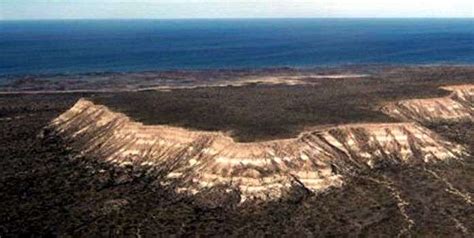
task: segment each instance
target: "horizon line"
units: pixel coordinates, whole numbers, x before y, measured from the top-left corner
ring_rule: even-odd
[[[336,19],[340,20],[349,19],[409,19],[465,19],[474,20],[474,16],[464,17],[449,17],[445,16],[431,17],[419,16],[397,17],[364,17],[355,16],[351,17],[197,17],[183,18],[179,17],[173,18],[28,18],[6,19],[0,19],[0,21],[63,21],[86,20],[267,20],[286,20],[311,19]]]

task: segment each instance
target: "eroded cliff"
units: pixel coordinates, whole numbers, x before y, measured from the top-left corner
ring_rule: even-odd
[[[120,165],[150,166],[167,174],[168,179],[180,181],[181,186],[179,190],[193,192],[222,184],[237,188],[241,191],[242,198],[255,197],[266,199],[278,197],[294,184],[316,192],[321,191],[333,186],[341,186],[344,182],[344,172],[362,169],[369,169],[389,163],[423,163],[462,157],[464,149],[460,146],[445,140],[433,132],[414,122],[392,123],[351,124],[323,129],[303,132],[296,138],[261,142],[239,143],[220,132],[207,132],[160,125],[144,125],[131,119],[122,113],[114,112],[104,106],[95,104],[85,99],[81,99],[69,110],[51,122],[54,129],[62,135],[71,139],[75,147],[84,153],[92,155]],[[450,106],[440,105],[437,98],[434,103],[407,100],[403,102],[392,104],[384,109],[388,114],[407,119],[415,119],[414,111],[419,118],[444,116],[447,112],[438,113],[438,108],[452,112],[448,118],[453,118],[455,113],[460,118],[472,118],[472,85],[448,88],[454,90],[453,94],[442,100],[447,100]]]
[[[449,96],[437,98],[419,99],[414,99],[404,100],[392,103],[386,106],[382,109],[386,114],[403,120],[416,121],[422,123],[458,122],[463,121],[474,121],[474,85],[458,85],[454,86],[442,87],[442,89],[452,92]]]

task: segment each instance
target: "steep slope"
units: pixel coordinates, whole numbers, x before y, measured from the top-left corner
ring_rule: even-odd
[[[60,134],[71,139],[75,147],[84,153],[95,156],[120,165],[133,164],[143,166],[151,166],[168,174],[168,178],[183,182],[180,190],[194,192],[221,184],[230,185],[239,189],[244,199],[249,197],[270,198],[278,197],[295,183],[305,187],[312,191],[321,191],[332,186],[341,186],[344,182],[343,171],[376,167],[388,163],[413,163],[434,161],[460,157],[464,153],[462,147],[446,141],[427,129],[413,123],[354,124],[301,133],[297,138],[262,142],[238,143],[231,138],[219,132],[205,132],[160,125],[150,126],[135,122],[123,114],[114,112],[103,106],[81,99],[69,110],[54,120],[51,125]]]
[[[464,121],[473,121],[474,115],[474,85],[460,85],[456,86],[442,87],[442,89],[453,92],[449,96],[437,98],[403,100],[390,104],[383,108],[383,111],[387,114],[396,118],[423,123],[455,122]]]

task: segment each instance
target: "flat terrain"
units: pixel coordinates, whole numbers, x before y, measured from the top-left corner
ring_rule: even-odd
[[[148,124],[164,124],[211,131],[225,131],[239,141],[254,141],[294,137],[308,127],[364,122],[390,122],[395,120],[380,112],[380,107],[390,102],[408,98],[426,98],[443,96],[450,93],[439,89],[440,86],[474,82],[474,68],[407,68],[371,70],[369,76],[337,79],[311,77],[309,73],[301,74],[301,85],[251,83],[243,86],[209,87],[163,91],[150,90],[141,92],[127,92],[111,94],[97,94],[91,97],[96,103],[106,105],[116,111],[122,112],[136,120]],[[253,78],[263,77],[258,75]]]
[[[443,96],[448,92],[438,90],[438,86],[474,82],[474,67],[444,67],[418,68],[390,68],[377,71],[370,69],[371,77],[352,79],[308,79],[312,83],[292,86],[256,84],[239,87],[213,87],[159,91],[102,93],[2,94],[0,100],[0,235],[20,234],[42,236],[46,235],[91,237],[96,236],[120,237],[125,236],[230,236],[353,236],[396,235],[460,237],[473,235],[474,229],[474,205],[461,194],[474,195],[474,158],[468,156],[462,161],[452,161],[416,166],[389,165],[379,169],[356,174],[340,189],[333,189],[320,194],[312,194],[297,188],[289,195],[271,202],[246,202],[240,205],[232,193],[224,197],[217,187],[192,196],[175,193],[172,188],[160,185],[160,175],[153,175],[135,167],[116,167],[94,158],[81,156],[78,152],[68,146],[68,142],[43,129],[54,118],[69,108],[82,96],[109,106],[145,123],[179,125],[197,129],[229,131],[237,140],[250,141],[293,136],[306,127],[352,122],[393,120],[375,110],[385,102],[405,98]],[[434,125],[430,128],[446,138],[464,145],[472,152],[474,148],[474,125],[470,123]],[[413,223],[408,234],[402,231],[411,224],[400,211],[400,203],[393,191],[398,191],[406,203],[403,208]],[[46,84],[42,90],[51,90]]]

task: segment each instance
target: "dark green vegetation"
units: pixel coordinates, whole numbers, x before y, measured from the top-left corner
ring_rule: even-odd
[[[288,68],[284,68],[245,70],[216,70],[194,71],[155,71],[128,73],[108,72],[96,73],[74,74],[37,74],[17,76],[0,76],[0,91],[12,91],[16,92],[33,91],[49,91],[82,90],[92,91],[103,90],[112,90],[114,91],[136,89],[142,89],[159,86],[183,86],[206,85],[219,82],[252,76],[285,75],[289,75],[311,73],[327,74],[364,73],[370,72],[370,68],[365,66],[362,70],[360,67],[346,68],[322,68],[315,70],[308,70]]]
[[[235,235],[242,236],[328,236],[385,234],[389,236],[395,236],[407,225],[389,189],[373,180],[391,181],[408,203],[406,207],[407,213],[415,223],[410,233],[414,235],[437,236],[460,236],[464,234],[460,224],[470,232],[474,229],[474,208],[460,197],[447,191],[447,185],[427,172],[424,167],[390,167],[364,174],[358,174],[341,189],[333,190],[318,195],[306,194],[296,187],[294,193],[281,200],[268,203],[257,203],[249,202],[238,206],[234,194],[222,198],[215,190],[195,197],[175,194],[172,189],[160,185],[160,177],[145,174],[140,168],[116,168],[93,158],[85,158],[66,148],[67,143],[54,136],[39,137],[41,129],[54,115],[67,108],[77,96],[65,97],[47,96],[30,96],[26,97],[0,98],[1,103],[10,102],[8,109],[1,107],[2,116],[20,116],[14,121],[0,120],[1,133],[0,164],[2,171],[0,178],[0,234],[72,235],[85,237],[98,236],[148,236],[165,235],[192,236],[196,235],[213,236]],[[474,189],[474,158],[467,158],[461,162],[442,163],[426,167],[442,176],[460,190],[471,194]],[[470,141],[474,134],[474,126],[469,124],[440,126],[439,130],[462,141]],[[457,131],[464,136],[457,137]],[[13,102],[22,102],[15,106]]]
[[[166,124],[204,130],[221,131],[229,132],[237,141],[251,141],[293,137],[297,135],[307,127],[332,124],[340,124],[362,122],[389,122],[394,120],[380,112],[380,107],[388,102],[408,98],[426,98],[444,96],[449,93],[438,88],[443,85],[470,83],[474,82],[474,68],[446,68],[385,69],[377,71],[370,71],[373,77],[363,78],[335,79],[320,79],[312,78],[305,79],[312,84],[295,86],[281,85],[251,85],[243,87],[218,87],[175,90],[168,92],[159,92],[155,91],[118,93],[110,95],[102,94],[92,97],[95,102],[109,106],[116,111],[120,111],[133,118],[146,124]]]
[[[85,158],[69,147],[69,143],[42,129],[55,117],[72,106],[79,97],[89,97],[116,102],[125,98],[133,99],[135,95],[106,95],[66,94],[37,95],[0,95],[0,236],[19,235],[93,237],[109,236],[113,237],[188,236],[284,236],[291,237],[314,236],[383,236],[394,237],[410,225],[401,213],[399,200],[394,195],[395,190],[406,203],[402,207],[406,214],[413,222],[411,229],[402,235],[433,237],[470,237],[474,231],[474,206],[458,193],[474,196],[474,158],[468,156],[462,161],[449,161],[431,165],[421,164],[414,166],[388,165],[380,169],[352,174],[344,187],[319,194],[309,194],[296,185],[291,194],[278,201],[237,203],[237,194],[222,195],[219,191],[207,191],[195,196],[177,195],[172,188],[159,185],[163,181],[160,174],[146,173],[145,168],[135,167],[118,168],[103,162],[96,158]],[[449,70],[447,74],[422,75],[424,82],[414,88],[406,87],[403,96],[423,96],[446,93],[435,89],[436,85],[470,81],[468,76]],[[474,152],[474,125],[470,123],[456,124],[434,125],[430,128],[451,140],[468,146]],[[247,88],[225,88],[210,92],[200,88],[197,93],[221,94],[233,90],[255,92],[259,89],[275,93],[284,93],[285,86],[255,86]],[[388,90],[383,99],[400,97],[397,90],[392,94]],[[167,95],[190,95],[193,91],[177,91]],[[390,74],[403,79],[405,73],[397,71]],[[262,105],[262,110],[272,111],[272,105]],[[253,131],[258,135],[269,135],[265,132]],[[444,82],[438,77],[453,78]],[[304,90],[299,85],[292,90]],[[328,120],[337,116],[330,115],[324,120]],[[164,97],[160,94],[154,93],[155,97]],[[165,102],[172,103],[173,96]],[[212,124],[212,120],[208,118],[208,126]],[[366,102],[371,105],[372,101],[367,98]],[[222,102],[222,96],[215,99]],[[415,79],[419,78],[414,74],[410,74]],[[427,90],[419,90],[425,85]],[[369,118],[362,113],[361,118]]]

